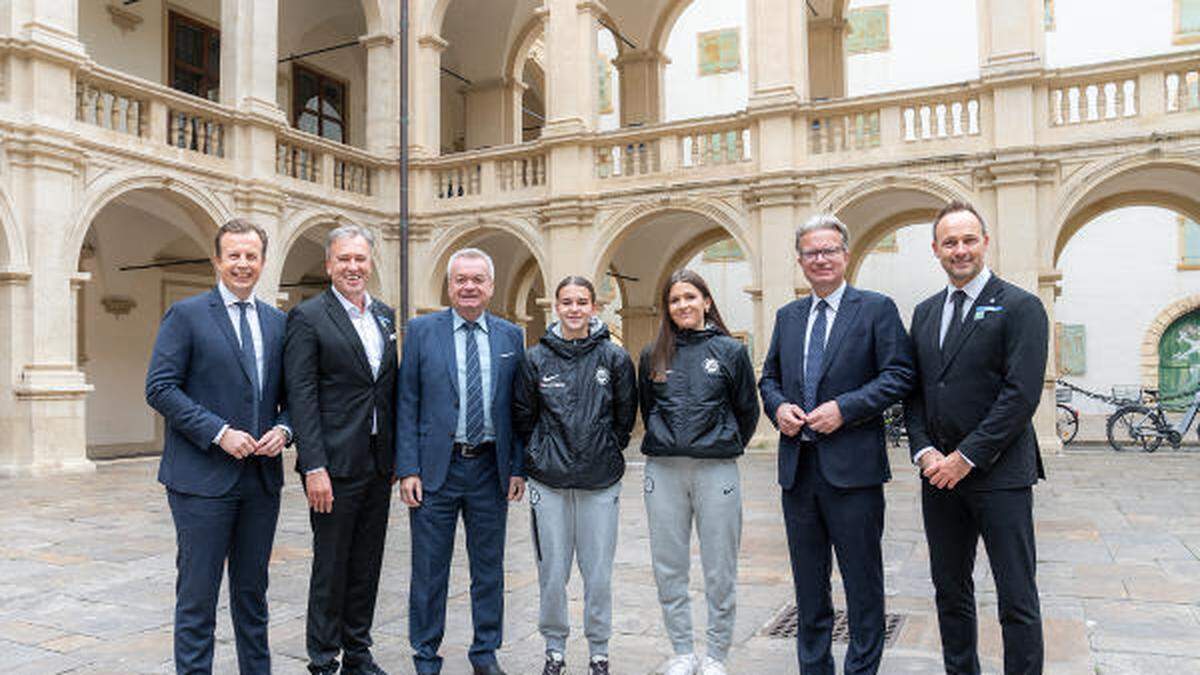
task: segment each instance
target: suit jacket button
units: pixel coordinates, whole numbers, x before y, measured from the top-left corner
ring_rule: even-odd
[[[939,381],[938,383],[938,387],[941,388],[945,388],[946,384],[944,381]]]

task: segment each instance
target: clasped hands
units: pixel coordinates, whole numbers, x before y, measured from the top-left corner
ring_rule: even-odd
[[[971,470],[971,466],[958,450],[946,455],[935,449],[929,449],[920,456],[919,467],[922,473],[934,487],[941,489],[953,489]]]
[[[819,405],[810,412],[806,413],[799,405],[789,402],[781,403],[776,411],[776,420],[778,427],[783,434],[790,437],[797,436],[805,425],[818,433],[831,434],[843,425],[843,419],[836,400],[830,400]]]
[[[230,427],[224,433],[219,442],[220,448],[235,459],[244,459],[252,455],[260,455],[268,457],[277,456],[283,449],[287,440],[285,432],[280,427],[274,427],[265,433],[259,440],[247,433]]]
[[[421,506],[423,499],[423,488],[420,476],[416,475],[411,475],[401,478],[399,491],[402,502],[411,509]],[[525,491],[525,479],[517,476],[511,476],[509,483],[509,490],[507,496],[508,501],[513,502],[519,501],[523,498]]]

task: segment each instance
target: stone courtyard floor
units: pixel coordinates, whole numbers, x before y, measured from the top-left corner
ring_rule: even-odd
[[[1200,674],[1200,453],[1117,454],[1099,447],[1046,458],[1050,479],[1036,489],[1039,577],[1045,621],[1048,673]],[[7,673],[170,673],[174,558],[173,530],[162,489],[154,480],[156,459],[103,462],[94,475],[0,480],[6,506],[0,513],[0,671]],[[732,674],[769,675],[796,673],[793,640],[767,637],[763,630],[791,599],[791,584],[772,453],[755,452],[742,459],[745,511],[735,643],[728,666]],[[887,488],[888,509],[884,549],[888,611],[905,617],[895,640],[885,652],[883,673],[939,673],[940,656],[915,477],[901,454],[892,453],[897,477]],[[615,570],[613,669],[619,675],[653,673],[669,655],[651,573],[641,485],[640,456],[634,454],[624,483],[620,543]],[[289,473],[271,567],[271,641],[276,673],[304,673],[303,620],[311,550],[305,505],[294,474]],[[510,674],[538,675],[543,645],[536,629],[538,599],[527,504],[511,509],[508,541],[505,643],[499,659]],[[375,626],[376,660],[393,673],[411,673],[406,628],[409,537],[408,518],[395,501]],[[461,537],[452,575],[448,631],[443,649],[447,674],[470,673],[465,656],[470,624],[468,583]],[[981,647],[987,672],[1000,672],[999,638],[993,589],[982,552],[976,574],[981,606]],[[570,674],[584,673],[585,646],[581,636],[581,589],[577,576],[571,583],[574,633],[567,654]],[[237,672],[228,614],[222,602],[215,669],[220,674]],[[701,644],[704,614],[698,555],[693,553],[693,608]],[[836,605],[843,605],[835,577]]]

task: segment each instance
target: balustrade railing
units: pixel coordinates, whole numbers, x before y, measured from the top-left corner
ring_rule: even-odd
[[[810,120],[809,141],[809,153],[816,155],[868,149],[879,147],[881,143],[880,111],[876,109],[829,116],[817,116]]]
[[[680,163],[683,168],[694,168],[738,163],[751,159],[750,133],[747,125],[733,128],[713,130],[704,130],[683,134],[680,138]]]
[[[224,122],[205,114],[181,108],[173,107],[168,111],[168,143],[173,146],[217,157],[225,157],[226,127]]]
[[[452,199],[480,195],[482,187],[482,163],[469,163],[469,164],[445,168],[436,170],[436,195],[438,199]]]
[[[1195,64],[1190,67],[1170,71],[1165,74],[1164,82],[1166,105],[1166,112],[1171,113],[1200,110],[1200,64]]]
[[[639,139],[617,144],[606,144],[596,148],[596,177],[600,179],[615,177],[645,175],[659,172],[661,168],[660,141],[655,138],[650,139]]]
[[[1138,82],[1137,77],[1129,76],[1068,83],[1049,87],[1050,125],[1057,127],[1111,121],[1139,115]]]
[[[546,169],[546,157],[543,153],[523,157],[498,159],[496,163],[498,184],[501,191],[513,191],[546,185],[547,176]]]
[[[80,121],[107,129],[139,137],[147,135],[149,127],[149,105],[147,99],[104,86],[103,83],[80,77],[76,83],[76,119]]]
[[[901,105],[902,138],[904,142],[914,142],[974,136],[980,134],[980,101],[976,96]]]
[[[282,175],[301,180],[317,183],[321,182],[321,174],[322,154],[311,148],[281,140],[277,143],[276,166],[276,173]]]
[[[340,157],[334,157],[334,165],[333,186],[338,189],[364,195],[371,195],[372,172],[371,168],[365,164]]]

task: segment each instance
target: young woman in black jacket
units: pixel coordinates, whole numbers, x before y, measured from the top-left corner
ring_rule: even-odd
[[[642,353],[639,366],[639,400],[646,431],[641,450],[647,455],[644,487],[654,572],[667,631],[675,654],[663,670],[664,675],[725,675],[724,663],[732,638],[736,606],[735,589],[741,528],[741,487],[736,460],[753,436],[760,414],[753,368],[745,347],[729,335],[706,284],[697,273],[684,269],[673,273],[662,293],[662,321],[656,341]],[[705,657],[702,662],[695,655],[688,587],[692,522],[699,538],[708,610]]]
[[[559,321],[551,325],[538,344],[528,350],[516,384],[512,415],[516,432],[526,440],[526,465],[540,588],[539,629],[547,644],[543,675],[559,675],[565,672],[564,656],[569,627],[566,587],[573,556],[577,557],[585,588],[585,632],[590,650],[589,675],[608,675],[608,641],[611,634],[611,573],[617,538],[620,481],[625,469],[623,454],[636,418],[637,405],[635,375],[629,353],[610,341],[609,331],[596,316],[595,291],[590,281],[573,275],[560,282],[555,293],[555,308]]]

